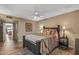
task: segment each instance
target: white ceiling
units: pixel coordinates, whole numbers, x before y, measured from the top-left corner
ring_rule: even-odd
[[[79,5],[77,5],[73,4],[75,5],[71,4],[73,5],[68,4],[70,5],[66,4],[67,5],[59,4],[1,4],[0,7],[0,13],[6,14],[14,16],[17,16],[31,20],[37,21],[42,20],[46,18],[51,17],[65,13],[77,10],[79,10]],[[43,16],[38,18],[39,19],[34,19],[32,16],[36,15],[34,14],[35,12],[36,10],[38,12],[40,16]]]

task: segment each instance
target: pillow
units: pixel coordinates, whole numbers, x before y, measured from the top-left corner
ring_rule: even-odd
[[[42,35],[44,36],[48,33],[46,31],[43,31]]]
[[[47,35],[50,35],[50,30],[48,30],[47,33]]]

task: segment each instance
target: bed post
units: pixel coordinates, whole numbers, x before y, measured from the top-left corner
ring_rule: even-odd
[[[58,38],[60,43],[60,25],[58,25],[58,30],[57,28],[58,34]]]
[[[25,48],[25,35],[23,35],[23,48]]]

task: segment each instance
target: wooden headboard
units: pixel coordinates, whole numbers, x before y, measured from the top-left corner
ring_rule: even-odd
[[[57,25],[57,27],[47,27],[43,26],[43,31],[46,30],[56,30],[58,34],[58,38],[60,39],[60,25]]]

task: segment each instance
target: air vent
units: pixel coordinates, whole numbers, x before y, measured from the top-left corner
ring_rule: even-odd
[[[14,17],[10,16],[6,16],[7,18],[11,18],[12,19]]]

